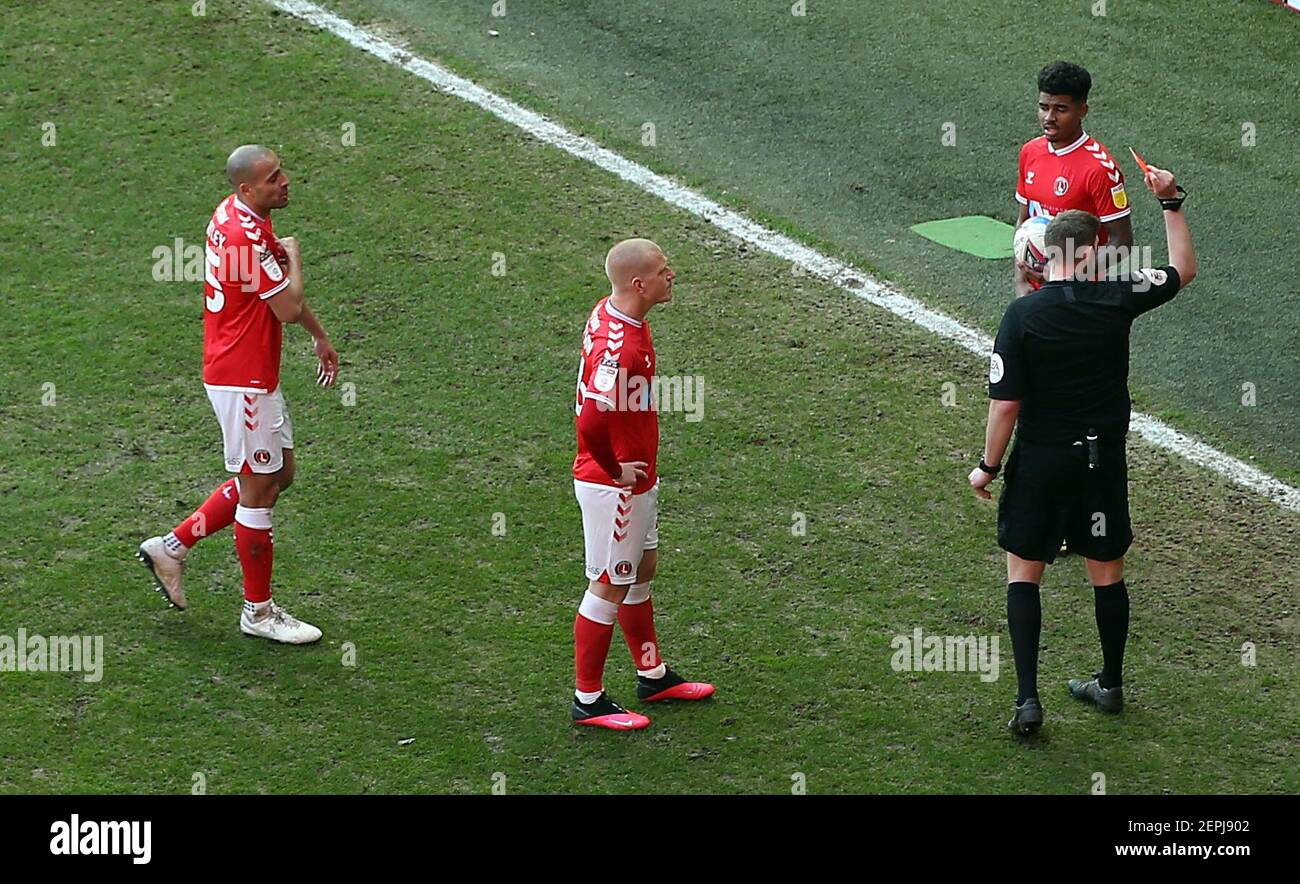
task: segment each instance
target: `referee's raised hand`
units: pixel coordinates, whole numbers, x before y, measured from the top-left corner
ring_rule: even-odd
[[[1144,179],[1146,185],[1159,199],[1172,199],[1178,196],[1175,179],[1173,173],[1148,164]]]
[[[1147,163],[1144,180],[1147,187],[1161,202],[1166,228],[1169,262],[1178,272],[1180,288],[1185,288],[1194,278],[1197,272],[1197,262],[1189,228],[1182,208],[1187,192],[1177,185],[1173,173]]]

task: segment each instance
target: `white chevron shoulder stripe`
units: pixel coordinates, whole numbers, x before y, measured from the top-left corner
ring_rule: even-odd
[[[264,0],[271,5],[338,36],[351,45],[415,75],[445,93],[471,103],[540,140],[607,171],[674,206],[703,219],[722,230],[960,346],[986,361],[993,339],[905,295],[851,265],[802,244],[559,125],[428,60],[407,51],[308,0]],[[1134,412],[1131,428],[1149,443],[1179,455],[1294,512],[1300,513],[1300,491],[1255,467],[1179,432],[1151,415]]]

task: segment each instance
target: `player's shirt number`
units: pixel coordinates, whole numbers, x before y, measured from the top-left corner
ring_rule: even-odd
[[[216,313],[221,311],[225,303],[225,296],[220,282],[217,278],[215,271],[219,265],[219,258],[216,252],[212,249],[211,244],[206,244],[205,249],[205,279],[212,289],[212,294],[205,297],[205,304],[208,311]]]

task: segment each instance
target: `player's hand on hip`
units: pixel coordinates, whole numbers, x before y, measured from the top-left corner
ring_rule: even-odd
[[[976,494],[985,499],[991,499],[992,495],[986,488],[992,481],[995,477],[976,466],[969,475],[969,482]]]
[[[1160,169],[1148,163],[1147,171],[1144,177],[1144,181],[1147,187],[1160,199],[1173,199],[1178,197],[1173,173],[1167,170]]]
[[[318,373],[317,384],[324,386],[332,386],[337,378],[339,363],[339,356],[326,336],[314,339],[313,349],[318,357]]]
[[[645,468],[649,465],[645,462],[620,462],[621,475],[618,480],[619,484],[625,487],[634,487],[640,479],[645,479],[648,475]]]

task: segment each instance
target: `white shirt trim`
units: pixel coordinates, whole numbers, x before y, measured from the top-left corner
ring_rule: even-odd
[[[603,491],[609,491],[611,490],[621,492],[631,490],[614,482],[612,477],[609,484],[600,483],[579,479],[575,477],[574,480],[575,487],[589,488],[594,490]],[[661,479],[657,475],[655,485],[645,491],[632,494],[635,496],[658,490],[660,486]]]
[[[617,320],[629,323],[638,328],[642,327],[642,321],[633,318],[619,311],[607,298],[604,303],[606,310]]]
[[[273,289],[259,296],[261,300],[266,300],[277,294],[287,287],[291,281],[291,277],[287,276],[282,282]]]
[[[1018,192],[1015,195],[1016,200],[1020,203],[1026,205],[1028,204],[1028,200]]]
[[[1056,150],[1049,139],[1047,143],[1048,152],[1057,156],[1063,156],[1072,152],[1085,144],[1090,140],[1090,136],[1084,130],[1079,139],[1064,149]]]
[[[205,390],[210,391],[250,393],[267,395],[271,392],[265,388],[248,387],[238,386],[212,385],[204,383]]]
[[[267,220],[260,215],[259,215],[242,202],[236,194],[232,198],[235,206],[238,210],[255,218],[261,221]]]
[[[1127,208],[1122,211],[1112,214],[1099,216],[1099,221],[1106,223],[1126,217],[1131,214],[1131,208]]]

